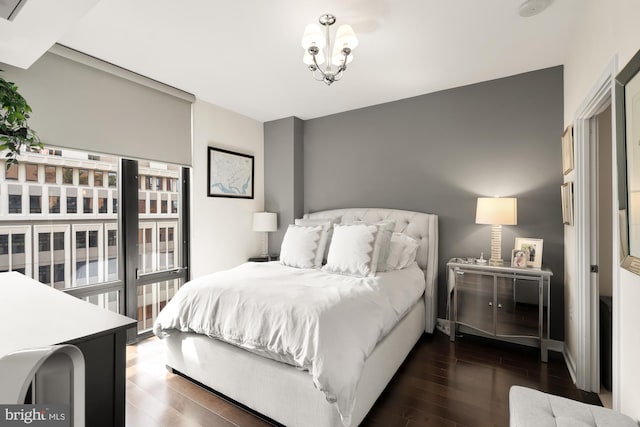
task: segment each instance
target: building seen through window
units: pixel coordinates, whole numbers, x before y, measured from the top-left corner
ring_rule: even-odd
[[[18,271],[56,289],[67,289],[119,280],[119,233],[118,225],[119,205],[118,182],[120,159],[114,156],[94,155],[73,150],[47,148],[39,152],[25,152],[20,155],[18,164],[6,170],[4,161],[0,159],[0,271]],[[138,193],[139,228],[144,244],[140,245],[140,258],[144,271],[151,272],[178,266],[179,195],[177,190],[180,168],[175,166],[139,161],[140,183]]]

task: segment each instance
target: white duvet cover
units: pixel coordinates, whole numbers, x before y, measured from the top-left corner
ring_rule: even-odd
[[[328,401],[336,404],[344,425],[348,426],[355,401],[354,396],[364,363],[377,344],[395,325],[423,294],[425,286],[424,274],[415,263],[406,269],[380,273],[376,277],[360,278],[328,273],[319,270],[290,268],[277,262],[264,263],[247,263],[232,269],[208,275],[186,283],[160,313],[154,325],[154,332],[160,339],[175,330],[204,334],[233,344],[263,356],[284,362],[309,371],[316,387],[324,392]]]

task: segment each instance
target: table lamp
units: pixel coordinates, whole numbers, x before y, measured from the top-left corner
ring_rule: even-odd
[[[478,197],[477,201],[476,220],[476,224],[488,224],[492,225],[491,234],[491,257],[489,261],[489,265],[503,265],[501,253],[502,225],[517,225],[517,198],[482,197]]]
[[[269,212],[255,212],[253,218],[253,230],[257,232],[264,232],[264,246],[265,251],[263,256],[269,258],[268,241],[268,232],[273,232],[277,230],[277,214]]]

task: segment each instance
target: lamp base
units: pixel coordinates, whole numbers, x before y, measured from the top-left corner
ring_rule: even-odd
[[[500,266],[504,264],[501,255],[501,247],[502,229],[502,225],[492,225],[491,234],[491,256],[489,261],[489,265]]]

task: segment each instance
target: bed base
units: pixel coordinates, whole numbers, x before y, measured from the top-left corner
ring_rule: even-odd
[[[167,368],[174,370],[267,417],[289,427],[339,427],[343,425],[334,405],[328,403],[323,393],[316,389],[309,373],[289,365],[259,356],[237,347],[205,336],[191,333],[175,332],[164,338]],[[419,300],[410,311],[376,347],[367,360],[357,390],[357,396],[351,425],[356,426],[360,424],[388,383],[425,330],[425,300]]]

